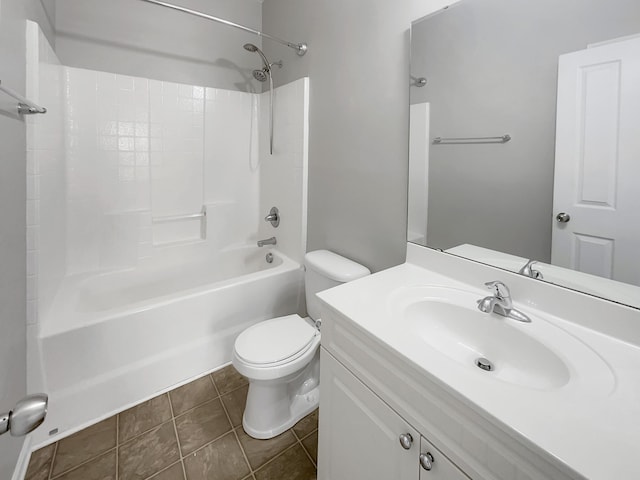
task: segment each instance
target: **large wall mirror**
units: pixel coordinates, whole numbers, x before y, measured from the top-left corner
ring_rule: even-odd
[[[632,0],[462,0],[444,10],[414,22],[411,34],[411,121],[408,240],[414,242],[640,308],[640,1]],[[538,262],[523,269],[530,259]]]

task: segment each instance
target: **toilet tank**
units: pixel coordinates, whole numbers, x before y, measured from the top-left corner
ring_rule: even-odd
[[[305,265],[306,269],[305,278],[305,289],[307,308],[310,317],[315,320],[320,319],[319,301],[315,294],[338,285],[367,276],[371,273],[369,269],[353,261],[327,250],[320,250],[311,252],[305,254]]]

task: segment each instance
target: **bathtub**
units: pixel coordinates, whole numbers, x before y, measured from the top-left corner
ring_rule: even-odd
[[[57,440],[87,425],[222,366],[230,361],[234,340],[240,332],[261,320],[297,312],[303,292],[303,274],[301,266],[276,250],[242,246],[208,259],[168,259],[161,264],[149,262],[136,268],[89,276],[73,276],[65,279],[41,327],[39,344],[43,389],[50,394],[50,412],[43,427],[35,432],[34,444],[38,446]],[[264,257],[267,252],[273,253],[273,263],[268,263]]]

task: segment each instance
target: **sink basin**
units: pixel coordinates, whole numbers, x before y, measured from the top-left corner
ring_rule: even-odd
[[[484,375],[488,380],[505,382],[517,386],[540,390],[551,390],[561,388],[580,379],[598,379],[600,393],[603,386],[610,391],[614,383],[614,378],[607,364],[592,350],[572,335],[539,316],[531,315],[532,323],[522,323],[493,313],[487,314],[477,310],[477,301],[482,294],[453,288],[436,286],[405,288],[391,296],[391,305],[395,320],[396,336],[401,336],[415,344],[435,350],[474,375]],[[588,380],[583,386],[590,389]]]

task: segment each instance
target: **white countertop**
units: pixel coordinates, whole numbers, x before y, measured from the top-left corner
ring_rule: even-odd
[[[415,338],[405,335],[393,326],[397,321],[393,297],[400,290],[430,285],[477,291],[478,300],[488,294],[481,284],[470,285],[412,264],[407,263],[321,293],[321,299],[419,368],[427,375],[435,378],[468,401],[470,407],[491,420],[509,428],[582,476],[594,480],[640,479],[640,461],[636,458],[640,452],[640,350],[638,346],[535,309],[527,298],[524,304],[514,295],[515,307],[535,317],[540,316],[576,339],[598,356],[608,368],[608,373],[600,378],[591,378],[590,373],[571,368],[572,379],[566,386],[545,390],[530,388],[488,378],[485,372],[459,364]],[[567,291],[566,302],[576,302],[576,310],[582,307],[575,293]],[[569,366],[573,360],[570,352],[561,352]]]

